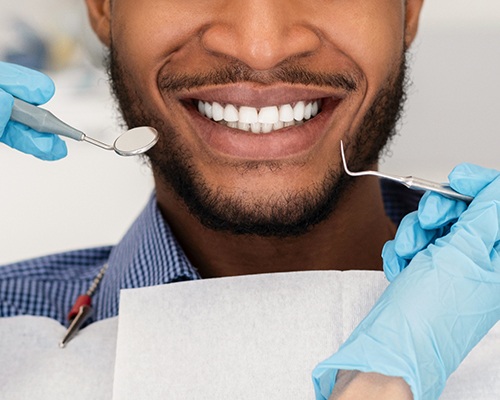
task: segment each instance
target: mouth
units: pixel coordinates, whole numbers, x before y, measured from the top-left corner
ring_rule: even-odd
[[[179,98],[187,113],[187,118],[202,146],[217,157],[248,160],[266,160],[273,161],[300,157],[311,152],[316,147],[321,147],[322,140],[330,130],[337,109],[345,97],[347,93],[333,93],[323,90],[285,86],[260,88],[243,84],[228,87],[205,89],[190,92]]]
[[[290,127],[299,126],[308,121],[316,117],[321,110],[322,103],[322,99],[318,99],[311,101],[302,100],[297,102],[259,108],[248,106],[239,106],[232,104],[221,104],[217,102],[204,101],[200,100],[193,100],[193,104],[201,116],[228,128],[235,129],[256,134],[267,134]]]

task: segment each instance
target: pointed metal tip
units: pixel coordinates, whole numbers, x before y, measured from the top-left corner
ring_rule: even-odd
[[[80,306],[78,314],[74,317],[70,325],[60,343],[60,347],[63,348],[79,331],[84,322],[88,320],[93,314],[93,310],[91,306],[87,305],[82,305],[84,306]]]
[[[370,171],[372,170],[354,172],[352,171],[348,168],[344,150],[343,142],[341,139],[340,144],[341,154],[343,165],[345,171],[348,175],[353,177],[366,176],[377,176],[386,178],[391,179],[396,179],[396,178],[386,175],[382,174],[377,171]]]
[[[350,170],[348,168],[345,155],[343,142],[341,139],[340,144],[341,155],[342,159],[343,167],[346,173],[351,176],[354,176]]]

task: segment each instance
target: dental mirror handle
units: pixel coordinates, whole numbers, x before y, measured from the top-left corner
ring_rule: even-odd
[[[55,134],[73,139],[79,141],[85,140],[85,134],[82,132],[68,125],[53,115],[50,111],[28,103],[14,97],[14,103],[11,116],[11,120],[21,123],[39,132]]]

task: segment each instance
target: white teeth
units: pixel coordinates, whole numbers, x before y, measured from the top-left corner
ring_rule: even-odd
[[[198,110],[200,114],[221,124],[228,126],[229,128],[236,129],[257,134],[262,133],[267,133],[292,126],[300,125],[318,114],[321,106],[320,100],[310,102],[300,101],[294,104],[285,104],[278,106],[269,106],[259,109],[247,106],[242,106],[238,107],[231,104],[222,105],[216,102],[210,103],[211,102],[198,101]]]
[[[279,120],[283,122],[290,122],[294,120],[294,112],[292,106],[289,104],[284,104],[286,105],[282,105],[279,109]]]
[[[305,103],[306,102],[300,101],[295,105],[295,106],[293,109],[294,115],[294,119],[297,121],[301,121],[304,119]]]
[[[273,130],[278,130],[283,128],[285,123],[282,121],[278,121],[278,122],[273,124]]]
[[[258,113],[257,108],[241,106],[239,110],[239,121],[241,122],[250,124],[259,122],[258,121]]]
[[[238,129],[246,131],[249,131],[250,129],[251,124],[250,123],[246,123],[239,121],[238,124]]]
[[[205,115],[205,103],[203,101],[199,101],[198,104],[198,110],[201,114]]]
[[[318,104],[317,102],[313,102],[312,105],[311,116],[314,117],[318,114],[319,108]]]
[[[312,108],[312,104],[310,103],[305,106],[304,115],[304,119],[308,120],[309,119],[311,118]]]
[[[261,124],[258,122],[254,123],[251,124],[251,129],[252,133],[260,133],[261,131]]]
[[[271,123],[262,123],[261,125],[262,133],[268,133],[272,132],[273,128],[273,124]]]
[[[278,122],[279,120],[279,114],[278,107],[274,106],[270,106],[272,107],[262,107],[258,115],[258,122],[265,124],[273,124]]]
[[[224,120],[228,122],[238,122],[239,120],[239,114],[237,109],[234,105],[228,104],[224,109]]]
[[[212,119],[213,117],[213,109],[212,104],[207,102],[206,104],[205,102],[205,114],[207,118]]]
[[[214,102],[212,106],[212,112],[213,114],[212,119],[215,121],[222,121],[224,118],[224,108],[219,103],[215,102]]]

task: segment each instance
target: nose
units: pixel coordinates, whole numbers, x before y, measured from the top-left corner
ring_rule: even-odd
[[[310,54],[317,50],[321,43],[320,37],[311,25],[305,20],[307,1],[303,0],[226,0],[223,6],[217,8],[217,13],[204,31],[201,38],[204,48],[211,53],[237,59],[256,71],[264,71],[272,69],[285,60]]]

